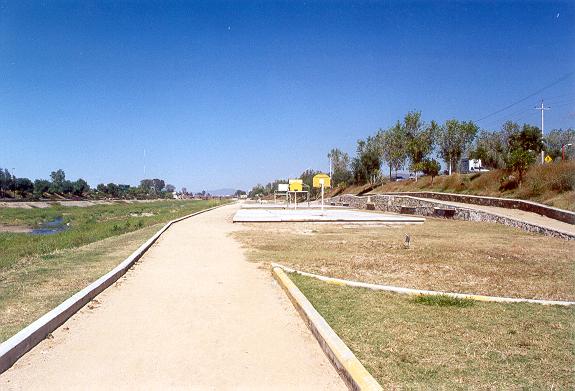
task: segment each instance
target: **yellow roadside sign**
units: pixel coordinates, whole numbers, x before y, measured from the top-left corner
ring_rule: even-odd
[[[548,155],[547,155],[544,160],[547,164],[548,163],[552,162],[553,159]]]
[[[316,188],[321,188],[322,184],[323,184],[324,188],[328,188],[331,187],[330,182],[330,178],[328,175],[324,174],[318,174],[313,177],[313,187]]]
[[[290,179],[289,182],[289,187],[290,191],[302,191],[303,189],[303,180],[299,179]]]

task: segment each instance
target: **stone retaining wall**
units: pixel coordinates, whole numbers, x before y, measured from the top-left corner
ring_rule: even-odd
[[[471,204],[517,209],[542,215],[564,222],[571,224],[575,224],[575,213],[567,211],[530,201],[523,200],[492,197],[458,194],[434,192],[401,192],[399,193],[386,193],[383,195],[401,195],[414,197],[435,199],[444,201],[459,202]]]
[[[442,218],[445,214],[445,210],[454,210],[452,218],[458,220],[485,222],[492,222],[514,227],[530,232],[539,233],[548,236],[558,237],[569,240],[575,240],[575,235],[570,233],[553,229],[495,214],[469,208],[450,206],[432,201],[405,195],[397,195],[384,194],[380,195],[363,196],[343,195],[334,197],[329,201],[333,204],[349,204],[350,208],[365,209],[368,203],[375,205],[375,210],[379,210],[396,213],[401,213],[401,207],[414,208],[414,214],[426,216]]]

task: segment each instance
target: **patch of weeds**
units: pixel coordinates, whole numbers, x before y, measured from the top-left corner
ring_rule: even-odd
[[[426,305],[430,306],[449,307],[449,306],[456,307],[469,307],[475,304],[473,300],[467,299],[458,298],[445,295],[419,295],[412,299],[414,303]]]

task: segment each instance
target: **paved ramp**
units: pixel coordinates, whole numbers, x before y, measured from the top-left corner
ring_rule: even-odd
[[[247,262],[239,245],[228,235],[232,230],[241,228],[232,224],[232,216],[239,206],[231,205],[183,221],[170,228],[127,275],[97,298],[98,302],[85,307],[54,333],[54,338],[43,341],[0,377],[0,389],[156,389],[175,388],[198,389],[293,389],[328,390],[345,389],[344,384],[287,298],[271,277],[269,270],[259,270],[256,264]]]

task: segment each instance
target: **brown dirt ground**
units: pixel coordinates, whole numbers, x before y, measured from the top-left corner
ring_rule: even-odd
[[[281,223],[247,224],[248,230],[237,232],[237,236],[249,250],[249,257],[252,261],[281,263],[301,270],[345,279],[423,289],[490,295],[560,300],[575,300],[575,242],[529,233],[513,228],[496,224],[446,220],[429,218],[423,225],[397,226],[362,226],[346,224]],[[411,237],[411,245],[409,249],[404,248],[404,237],[407,232]]]

